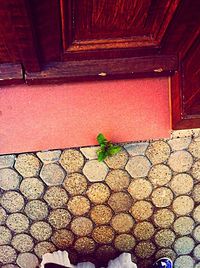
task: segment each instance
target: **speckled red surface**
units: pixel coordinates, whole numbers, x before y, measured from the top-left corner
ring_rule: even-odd
[[[0,154],[8,153],[27,152],[31,151],[92,145],[96,144],[96,135],[101,132],[114,141],[119,142],[134,141],[169,137],[171,131],[170,126],[169,91],[168,78],[158,78],[154,79],[122,80],[115,81],[97,82],[77,83],[58,85],[32,86],[22,85],[0,88]]]

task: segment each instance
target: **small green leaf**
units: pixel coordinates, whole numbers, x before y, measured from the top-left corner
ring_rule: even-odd
[[[117,154],[120,150],[121,152],[121,147],[119,146],[112,146],[114,147],[110,147],[108,150],[109,155],[112,155],[110,156]]]
[[[104,152],[100,151],[98,154],[98,161],[101,162],[105,159],[107,155],[106,156],[106,152]]]
[[[104,151],[105,151],[106,147],[106,145],[104,144],[100,144],[101,150]]]
[[[102,133],[99,133],[97,137],[97,140],[100,145],[103,144],[104,144],[108,141],[107,140]]]

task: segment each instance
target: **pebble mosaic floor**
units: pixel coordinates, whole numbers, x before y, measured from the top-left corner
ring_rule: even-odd
[[[159,257],[167,256],[173,259],[175,268],[200,268],[200,131],[176,132],[170,140],[161,140],[146,142],[123,144],[123,150],[117,155],[109,158],[100,164],[96,159],[96,151],[98,147],[89,147],[12,155],[0,155],[0,267],[7,268],[36,268],[39,264],[42,255],[47,252],[52,252],[58,249],[65,249],[69,251],[72,262],[88,260],[100,264],[105,264],[108,259],[112,259],[120,253],[126,251],[132,253],[133,259],[141,268],[150,267],[152,262]]]

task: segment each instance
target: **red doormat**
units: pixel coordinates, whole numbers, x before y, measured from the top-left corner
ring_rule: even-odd
[[[103,133],[109,138],[116,142],[136,141],[149,139],[166,138],[170,135],[169,83],[169,78],[157,78],[153,79],[124,80],[97,82],[77,83],[58,85],[32,86],[22,85],[10,87],[4,87],[0,89],[0,154],[44,150],[58,148],[63,148],[83,146],[96,144],[96,137],[99,132]]]

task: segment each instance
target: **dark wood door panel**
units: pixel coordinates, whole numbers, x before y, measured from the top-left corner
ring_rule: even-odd
[[[173,15],[180,1],[176,0],[122,0],[61,0],[61,10],[63,33],[63,46],[66,53],[92,50],[107,49],[120,49],[135,48],[158,47]]]
[[[179,4],[174,15],[169,24],[166,32],[161,42],[161,49],[162,53],[167,54],[176,53],[178,54],[181,61],[185,55],[192,45],[200,32],[200,0],[182,0]]]
[[[196,127],[200,127],[200,34],[185,54],[185,57],[182,59],[180,59],[179,71],[172,78],[172,109],[173,129],[179,129],[191,127],[191,128]]]
[[[94,0],[90,1],[86,0],[75,0],[73,2],[72,11],[74,15],[74,40],[102,39],[113,38],[111,39],[120,38],[126,38],[134,36],[143,36],[150,37],[150,31],[149,26],[146,22],[148,17],[148,11],[151,5],[151,0],[128,0],[124,1],[118,0]]]
[[[33,22],[37,43],[39,48],[38,52],[40,60],[42,64],[54,61],[60,61],[62,53],[62,43],[61,28],[60,5],[60,0],[29,0],[29,3],[31,11],[31,18]]]
[[[192,47],[188,52],[182,62],[183,84],[183,90],[184,110],[186,115],[196,114],[200,113],[200,34],[196,41]]]

